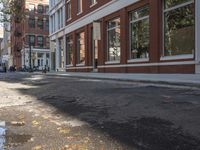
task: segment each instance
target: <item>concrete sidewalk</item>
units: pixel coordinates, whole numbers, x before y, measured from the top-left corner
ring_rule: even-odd
[[[152,83],[163,84],[168,84],[186,86],[191,86],[200,87],[200,74],[146,74],[120,73],[83,73],[65,72],[50,72],[46,74],[48,75],[59,76],[74,77],[83,78],[107,80],[116,80],[123,81],[142,82]]]

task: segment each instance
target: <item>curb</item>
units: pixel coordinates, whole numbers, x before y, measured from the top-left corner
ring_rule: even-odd
[[[151,84],[166,85],[176,86],[189,87],[200,88],[200,84],[198,83],[192,83],[184,82],[164,81],[158,81],[160,80],[156,81],[152,80],[134,79],[130,79],[116,78],[101,77],[87,76],[75,75],[57,74],[49,73],[45,74],[39,73],[34,73],[36,74],[40,74],[48,76],[54,76],[67,77],[74,78],[91,79],[105,80],[120,81],[128,82],[143,83],[147,83]]]

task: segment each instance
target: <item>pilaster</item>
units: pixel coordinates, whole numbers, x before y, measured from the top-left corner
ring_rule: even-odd
[[[195,45],[196,53],[196,60],[195,73],[200,74],[200,0],[196,0],[195,3],[195,12],[196,10],[195,15],[196,24],[195,22],[196,27],[195,25],[196,28],[195,33],[195,38],[196,36],[195,40],[196,46]]]

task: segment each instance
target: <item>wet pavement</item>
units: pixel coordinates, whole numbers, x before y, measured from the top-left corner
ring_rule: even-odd
[[[81,79],[79,78],[24,74],[16,73],[0,74],[0,149],[19,150],[200,150],[200,89],[188,87],[150,84],[144,83],[122,82],[107,80]]]
[[[5,132],[6,130],[5,125],[5,121],[0,121],[0,149],[3,149],[5,141]]]

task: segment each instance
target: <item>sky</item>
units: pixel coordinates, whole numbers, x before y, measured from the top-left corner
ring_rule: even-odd
[[[0,38],[3,38],[3,25],[0,21]],[[2,6],[1,2],[0,4],[0,8]]]

